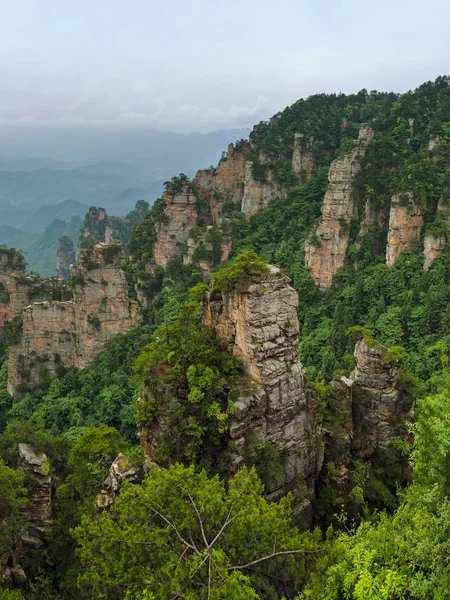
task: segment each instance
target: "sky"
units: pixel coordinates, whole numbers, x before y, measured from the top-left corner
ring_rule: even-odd
[[[324,92],[355,92],[362,88],[403,92],[444,74],[450,74],[450,3],[446,0],[378,0],[371,2],[359,0],[41,0],[0,0],[0,125],[105,125],[115,127],[134,127],[188,133],[247,127],[269,117],[301,97]]]

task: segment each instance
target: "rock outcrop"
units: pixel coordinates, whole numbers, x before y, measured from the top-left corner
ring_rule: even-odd
[[[108,345],[116,334],[125,333],[136,327],[141,319],[137,303],[129,299],[125,274],[122,269],[123,249],[119,243],[110,244],[100,243],[82,252],[79,266],[72,266],[71,270],[73,289],[72,301],[48,301],[31,304],[23,309],[23,329],[20,343],[11,347],[8,362],[8,391],[16,400],[26,391],[46,383],[58,375],[62,368],[73,366],[84,368],[93,363],[97,357]]]
[[[75,248],[72,240],[69,236],[64,236],[58,240],[59,243],[56,258],[56,270],[58,278],[68,278],[70,271],[70,267],[75,261],[76,257]]]
[[[375,132],[369,127],[363,124],[360,129],[358,140],[352,152],[334,160],[330,168],[328,177],[329,185],[323,202],[321,219],[317,227],[308,238],[305,247],[305,262],[316,284],[323,290],[331,286],[333,277],[337,270],[344,265],[348,245],[350,230],[350,224],[356,208],[353,196],[353,186],[356,176],[360,169],[360,163],[365,154],[368,145],[373,138]]]
[[[448,191],[440,196],[437,208],[436,219],[441,222],[441,233],[426,233],[424,237],[424,263],[423,267],[425,271],[428,271],[434,261],[441,253],[446,246],[448,237],[450,233],[450,206],[447,199]]]
[[[390,266],[394,265],[399,256],[403,251],[412,247],[420,238],[424,223],[423,212],[421,208],[414,200],[412,192],[402,194],[396,194],[392,196],[389,218],[389,224],[386,253],[386,264]]]
[[[45,453],[36,451],[30,444],[20,443],[18,447],[19,455],[19,464],[22,468],[33,480],[35,484],[32,489],[30,500],[30,504],[25,511],[26,530],[22,537],[23,544],[34,549],[38,549],[44,546],[52,526],[52,500],[50,468],[49,462]]]
[[[248,218],[252,216],[267,207],[269,202],[284,198],[286,193],[284,187],[275,178],[272,169],[266,169],[265,179],[262,181],[255,179],[253,175],[253,162],[247,161],[245,165],[244,186],[241,208],[242,213]]]
[[[23,307],[34,301],[42,299],[52,299],[63,300],[69,296],[66,283],[63,279],[48,279],[42,280],[35,276],[26,275],[24,258],[22,254],[13,250],[0,249],[0,340],[1,340],[5,323],[22,315]]]
[[[216,168],[198,171],[194,179],[194,183],[198,188],[200,197],[205,200],[209,206],[212,223],[218,223],[222,215],[222,205],[230,201],[240,206],[242,200],[244,187],[245,171],[245,160],[243,152],[238,150],[230,143],[226,154]]]
[[[385,359],[389,349],[377,343],[362,339],[356,343],[354,354],[357,365],[349,377],[362,391],[365,397],[354,400],[353,405],[353,430],[352,453],[358,458],[366,458],[372,455],[377,448],[384,450],[388,450],[393,441],[400,433],[398,428],[401,421],[400,416],[402,412],[402,395],[399,389],[398,374],[395,361],[389,362]]]
[[[214,291],[207,294],[204,315],[204,322],[222,342],[224,348],[242,361],[246,373],[256,387],[235,401],[235,414],[229,429],[233,444],[232,469],[236,470],[244,463],[247,438],[249,434],[255,435],[261,445],[270,445],[283,456],[283,469],[280,480],[274,483],[269,496],[277,499],[289,489],[295,490],[297,510],[306,509],[313,495],[314,481],[320,464],[319,447],[320,435],[317,430],[317,404],[305,381],[297,350],[299,326],[297,315],[298,295],[289,285],[289,280],[278,268],[271,266],[269,272],[257,278],[250,284],[230,293],[225,293],[218,298]],[[303,481],[303,494],[299,493],[298,482]]]
[[[165,208],[162,220],[156,222],[156,240],[153,254],[156,265],[165,268],[168,262],[178,256],[186,250],[186,246],[191,230],[196,226],[198,221],[197,202],[196,196],[188,186],[184,186],[183,189],[175,193],[166,190],[163,196],[165,203]]]
[[[394,454],[393,462],[398,464],[400,458],[395,455],[393,440],[406,435],[406,421],[409,409],[401,391],[398,374],[395,361],[387,361],[387,348],[371,340],[363,339],[356,343],[354,354],[357,364],[349,377],[342,376],[333,380],[327,403],[327,413],[323,425],[325,433],[325,452],[324,467],[320,475],[318,487],[333,487],[338,503],[347,503],[350,498],[350,492],[354,485],[351,472],[357,463],[363,464],[368,473],[373,473],[375,469],[388,468],[387,463]],[[403,473],[404,478],[408,470],[405,463]]]
[[[304,183],[310,179],[315,169],[315,165],[312,150],[314,142],[314,137],[303,134],[304,133],[296,132],[294,138],[294,146],[292,160],[292,168],[294,172],[299,178],[300,183]]]
[[[111,466],[107,477],[104,483],[104,488],[97,498],[96,505],[98,510],[104,510],[109,508],[114,502],[122,487],[124,479],[133,485],[138,483],[140,479],[140,470],[133,462],[130,457],[120,453]]]
[[[192,231],[187,242],[187,249],[183,259],[184,264],[190,264],[195,261],[200,267],[202,278],[207,277],[214,266],[228,259],[231,252],[232,244],[232,240],[230,234],[223,230],[229,228],[216,225],[207,225],[194,236]],[[226,220],[222,219],[222,224],[227,225]]]

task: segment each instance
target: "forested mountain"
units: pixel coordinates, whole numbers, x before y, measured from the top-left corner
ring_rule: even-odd
[[[150,210],[140,203],[128,219],[116,220],[101,209],[90,209],[84,225],[79,263],[71,268],[70,284],[25,275],[22,255],[14,250],[0,249],[0,326],[2,347],[0,378],[0,567],[8,591],[0,590],[0,598],[193,598],[355,600],[445,599],[450,588],[448,487],[450,482],[450,254],[449,237],[450,143],[450,77],[441,77],[405,94],[360,91],[353,95],[317,95],[295,103],[225,150],[217,167],[172,177]]]

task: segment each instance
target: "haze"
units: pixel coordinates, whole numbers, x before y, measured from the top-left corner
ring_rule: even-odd
[[[219,2],[200,0],[127,0],[76,0],[21,0],[13,3],[1,0],[2,10],[0,25],[0,123],[11,126],[40,125],[99,125],[116,128],[145,127],[162,131],[201,132],[247,127],[271,115],[297,99],[318,92],[352,92],[362,88],[404,91],[446,72],[450,63],[450,45],[448,41],[449,4],[443,0],[381,1],[370,4],[355,0],[338,2],[325,0],[230,0]]]

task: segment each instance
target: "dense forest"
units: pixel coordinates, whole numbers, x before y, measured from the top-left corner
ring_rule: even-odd
[[[227,224],[225,233],[233,241],[226,261],[219,255],[225,227],[209,226],[207,241],[190,262],[174,257],[165,267],[149,268],[160,225],[165,219],[164,202],[159,198],[146,215],[144,211],[128,242],[125,270],[131,294],[139,300],[144,293],[143,322],[127,335],[118,334],[93,365],[85,369],[62,369],[59,377],[13,401],[7,391],[8,347],[16,342],[20,321],[7,322],[0,351],[0,556],[24,527],[24,511],[35,483],[17,464],[17,445],[24,442],[46,453],[52,478],[53,529],[45,548],[26,548],[20,561],[29,581],[24,589],[0,589],[0,598],[443,600],[450,595],[450,229],[445,208],[450,198],[450,81],[446,76],[403,95],[365,90],[353,95],[318,95],[299,101],[253,130],[234,150],[252,162],[252,179],[264,183],[274,177],[284,194],[247,219],[234,201],[223,204],[224,224]],[[235,400],[251,384],[240,360],[222,348],[216,337],[204,326],[204,293],[224,294],[280,266],[298,295],[299,357],[311,392],[318,402],[325,443],[331,430],[345,435],[340,413],[333,410],[333,384],[355,368],[355,340],[387,348],[387,359],[396,369],[405,418],[390,449],[368,462],[350,460],[348,485],[344,495],[334,487],[336,465],[325,457],[323,474],[316,480],[312,511],[308,518],[291,513],[294,489],[281,498],[270,498],[283,459],[272,447],[248,439],[245,466],[231,473],[229,424]],[[334,275],[333,284],[322,292],[305,266],[305,246],[320,218],[330,165],[354,147],[361,124],[369,124],[375,134],[362,159],[352,192],[356,208],[347,231],[349,242],[344,265]],[[369,200],[380,214],[388,210],[392,195],[412,194],[423,215],[424,228],[418,240],[402,253],[391,267],[385,263],[387,230],[379,220],[363,231],[364,211]],[[136,486],[125,482],[109,510],[98,511],[98,500],[112,464],[121,453],[138,474]],[[157,450],[157,462],[143,475],[144,453],[137,437],[138,427],[154,423],[164,403],[170,434],[162,438]],[[316,167],[307,181],[291,169],[295,134],[301,132],[313,140],[311,152]],[[439,256],[424,270],[423,236],[430,235],[444,240]],[[196,183],[180,175],[165,185],[174,194],[184,189],[197,195]],[[201,276],[200,260],[210,259],[213,269],[207,278]]]

